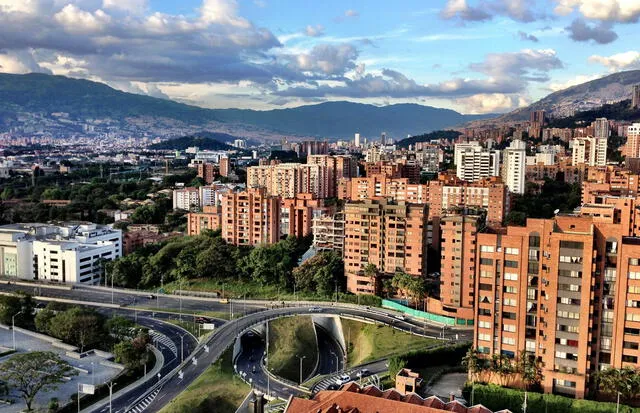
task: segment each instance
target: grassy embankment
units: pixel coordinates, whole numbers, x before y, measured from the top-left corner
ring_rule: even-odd
[[[304,356],[303,365],[303,380],[309,375],[315,366],[318,355],[317,352],[317,342],[311,317],[305,316],[300,317],[288,317],[275,320],[270,322],[269,341],[269,355],[268,362],[269,370],[276,375],[293,381],[298,383],[300,376],[300,360],[295,356]]]
[[[436,340],[420,337],[399,331],[387,326],[363,323],[357,321],[346,319],[342,319],[342,324],[343,332],[348,348],[348,365],[351,366],[357,365],[371,361],[396,355],[402,355],[415,350],[422,350],[438,342]]]
[[[238,377],[234,375],[232,361],[232,348],[223,353],[219,360],[210,367],[183,392],[162,409],[160,413],[181,413],[185,412],[196,413],[223,413],[234,412],[250,391],[250,387]]]

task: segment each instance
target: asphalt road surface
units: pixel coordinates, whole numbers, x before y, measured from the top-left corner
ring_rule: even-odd
[[[240,333],[259,323],[289,315],[300,314],[310,315],[308,307],[290,307],[267,309],[262,305],[251,303],[235,303],[235,312],[255,312],[221,325],[207,341],[205,347],[200,345],[195,353],[185,358],[186,362],[181,369],[182,375],[173,373],[162,376],[159,386],[141,386],[118,400],[119,406],[127,406],[127,411],[139,411],[142,403],[146,412],[156,412],[179,394],[226,350]],[[410,318],[401,317],[394,312],[376,308],[360,307],[323,306],[315,305],[323,310],[319,314],[344,315],[386,324],[407,332],[417,332],[433,337],[441,337],[449,341],[468,341],[472,339],[472,330],[464,330],[443,328]],[[113,303],[122,306],[141,305],[148,307],[156,306],[165,310],[181,308],[188,311],[230,311],[230,304],[224,304],[214,301],[195,298],[183,299],[161,295],[150,299],[133,291],[114,290],[113,295]],[[42,287],[27,287],[13,284],[9,285],[1,283],[0,291],[8,292],[25,291],[40,296],[98,303],[104,303],[107,307],[112,301],[112,292],[88,287],[78,287],[71,290]],[[167,332],[175,343],[177,332]],[[138,316],[147,318],[145,313],[138,310]],[[136,400],[144,394],[143,400]],[[155,392],[155,397],[149,397]]]

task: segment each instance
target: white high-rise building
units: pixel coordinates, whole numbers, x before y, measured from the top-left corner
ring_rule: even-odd
[[[572,140],[572,164],[577,165],[583,163],[592,166],[606,166],[607,144],[607,138],[583,137],[579,137]]]
[[[360,147],[360,133],[355,133],[354,138],[354,144],[356,147]]]
[[[500,175],[500,151],[494,150],[484,150],[480,145],[463,148],[459,148],[457,144],[455,153],[456,161],[456,173],[457,177],[469,182],[473,182],[487,177]]]
[[[454,149],[454,161],[455,165],[459,165],[461,162],[461,154],[469,149],[478,150],[482,150],[480,143],[476,141],[472,142],[466,143],[459,143],[455,144]]]
[[[503,175],[503,180],[511,193],[523,194],[525,191],[526,154],[526,143],[516,138],[504,152]]]
[[[594,123],[594,137],[597,138],[603,138],[607,139],[609,137],[610,133],[610,126],[608,121],[607,118],[597,118],[595,122]]]

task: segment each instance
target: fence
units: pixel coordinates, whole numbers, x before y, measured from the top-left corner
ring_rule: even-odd
[[[383,308],[388,308],[402,312],[413,317],[420,318],[446,325],[453,326],[469,326],[473,325],[473,320],[470,320],[462,318],[451,317],[413,309],[391,300],[383,299],[382,304]]]

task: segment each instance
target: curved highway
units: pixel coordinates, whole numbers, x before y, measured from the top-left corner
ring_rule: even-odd
[[[235,338],[254,326],[276,318],[301,314],[310,315],[308,307],[289,307],[266,309],[265,305],[247,301],[241,307],[236,304],[236,308],[249,314],[219,326],[211,337],[204,343],[198,346],[192,354],[170,372],[166,374],[156,383],[142,391],[141,386],[122,396],[118,403],[127,404],[125,411],[146,412],[157,412],[180,393],[210,365],[217,360],[224,351],[233,344]],[[452,341],[470,341],[473,334],[471,330],[453,329],[428,324],[420,320],[402,317],[398,313],[377,308],[316,304],[315,307],[321,309],[320,313],[314,312],[313,316],[338,315],[390,325],[399,330]],[[152,307],[155,303],[159,308],[176,309],[180,305],[184,311],[211,311],[228,312],[230,308],[229,304],[223,304],[213,300],[190,297],[178,298],[170,296],[148,297],[142,293],[134,291],[114,290],[113,295],[114,304],[120,306],[128,306],[141,303],[146,307]],[[42,287],[30,287],[41,297],[50,297],[54,299],[74,300],[91,305],[111,307],[112,291],[87,287],[68,289]],[[29,287],[0,284],[0,291],[10,292],[29,291]],[[137,311],[140,317],[151,312]],[[141,411],[140,405],[145,405]]]

